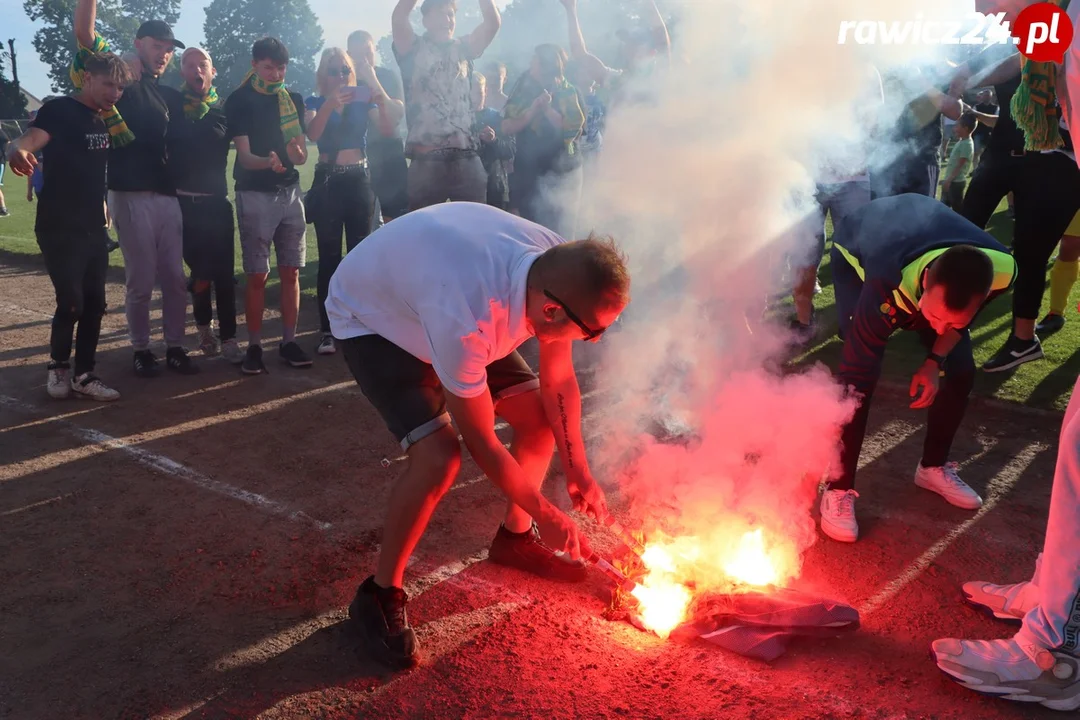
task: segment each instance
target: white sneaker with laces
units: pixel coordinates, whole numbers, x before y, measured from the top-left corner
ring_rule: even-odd
[[[320,355],[332,355],[336,353],[336,347],[334,337],[330,334],[324,334],[317,349],[317,353]]]
[[[948,463],[940,467],[923,467],[920,462],[915,477],[915,483],[918,487],[929,490],[938,494],[951,504],[962,509],[976,510],[982,507],[983,500],[975,491],[960,479],[957,472],[959,466],[955,463]]]
[[[59,399],[65,399],[70,396],[71,391],[70,376],[70,370],[66,367],[48,368],[47,392],[52,398]]]
[[[967,689],[1016,701],[1033,702],[1054,710],[1071,711],[1080,709],[1080,659],[1063,653],[1049,651],[1014,639],[988,641],[941,639],[934,642],[932,648],[938,667]]]
[[[235,339],[231,339],[224,341],[221,345],[221,354],[223,358],[231,364],[238,365],[244,361],[245,353],[240,347]]]
[[[820,503],[821,529],[827,536],[839,542],[855,542],[858,538],[858,526],[854,510],[854,500],[860,496],[853,490],[825,490]]]
[[[1031,582],[1027,581],[1013,584],[999,585],[978,581],[964,583],[962,590],[967,601],[991,612],[995,618],[1011,621],[1022,621],[1029,611],[1039,606],[1040,598],[1038,587]]]
[[[120,399],[119,392],[107,386],[93,374],[88,372],[71,379],[71,390],[78,396],[102,402],[110,402]]]
[[[213,329],[213,322],[210,325],[198,327],[199,339],[199,347],[203,354],[208,357],[216,356],[221,353],[221,345],[218,339],[214,334]]]

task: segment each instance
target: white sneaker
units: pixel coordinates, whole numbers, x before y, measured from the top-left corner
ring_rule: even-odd
[[[957,463],[947,463],[941,467],[923,467],[920,462],[915,477],[915,483],[918,487],[929,490],[938,494],[951,504],[962,509],[976,510],[982,507],[983,500],[976,492],[959,478],[957,471],[958,467]]]
[[[1005,585],[999,585],[978,581],[964,583],[962,590],[967,601],[991,612],[995,618],[1012,621],[1022,621],[1029,611],[1037,607],[1040,602],[1040,594],[1037,586],[1028,581]]]
[[[854,500],[860,496],[853,490],[825,490],[820,503],[821,529],[827,536],[839,542],[846,542],[851,543],[857,540],[859,531],[854,509]]]
[[[1060,652],[1052,652],[1030,645],[1025,645],[1014,639],[985,641],[942,639],[933,642],[932,648],[938,667],[967,689],[1016,701],[1035,702],[1054,710],[1071,711],[1080,709],[1080,659]]]
[[[216,356],[221,353],[221,345],[218,339],[214,334],[213,329],[213,324],[205,326],[198,326],[199,340],[199,347],[203,354],[208,357]]]
[[[245,353],[240,347],[235,339],[225,340],[221,345],[221,354],[223,358],[231,364],[238,365],[242,363],[245,357]]]
[[[320,355],[332,355],[336,353],[336,347],[334,337],[330,334],[324,334],[317,349],[317,353]]]
[[[52,398],[59,399],[65,399],[70,396],[71,391],[70,376],[70,369],[65,367],[48,368],[47,392]]]
[[[106,402],[114,401],[120,398],[119,392],[107,386],[95,376],[91,373],[85,373],[71,379],[71,390],[78,396],[97,401]]]

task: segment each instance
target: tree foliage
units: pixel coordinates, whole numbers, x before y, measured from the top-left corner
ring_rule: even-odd
[[[307,0],[213,0],[206,8],[205,35],[205,48],[211,55],[218,73],[216,84],[222,97],[234,90],[241,82],[251,67],[251,51],[253,43],[260,38],[271,36],[280,39],[289,50],[290,60],[286,81],[289,88],[306,96],[315,90],[316,55],[324,46],[323,32]]]
[[[27,117],[26,107],[28,102],[26,98],[12,80],[5,75],[4,53],[0,51],[0,118],[7,119],[23,119]]]
[[[73,29],[73,22],[76,0],[24,0],[23,7],[30,20],[45,24],[34,34],[33,45],[43,63],[49,66],[49,75],[54,93],[67,93],[73,90],[68,74],[68,69],[76,47]],[[158,19],[174,24],[179,16],[181,0],[98,0],[97,17],[97,30],[118,53],[131,52],[138,27],[146,20]]]

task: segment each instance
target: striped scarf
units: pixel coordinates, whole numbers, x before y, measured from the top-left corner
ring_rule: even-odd
[[[183,87],[184,107],[184,113],[186,118],[190,120],[195,121],[202,119],[209,111],[212,106],[218,103],[219,99],[217,91],[215,87],[211,86],[206,94],[197,93],[193,90],[185,83]]]
[[[300,126],[298,111],[283,83],[268,83],[262,80],[252,68],[241,83],[241,87],[248,84],[257,92],[264,95],[277,95],[281,131],[286,143],[303,134]]]
[[[85,62],[90,55],[111,52],[110,46],[100,34],[95,34],[95,40],[91,48],[82,47],[81,43],[69,69],[69,76],[75,88],[81,91],[85,72]],[[136,138],[123,119],[118,110],[115,106],[103,112],[102,116],[111,139],[111,145],[114,149],[123,147],[132,143]]]
[[[1022,57],[1021,82],[1012,99],[1010,109],[1015,123],[1025,134],[1025,150],[1034,151],[1054,150],[1065,145],[1059,131],[1057,103],[1057,66],[1053,63],[1035,62]],[[1065,10],[1070,0],[1049,0]]]

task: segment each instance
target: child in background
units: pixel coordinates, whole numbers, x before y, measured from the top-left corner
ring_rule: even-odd
[[[509,178],[510,166],[515,155],[516,143],[515,136],[501,133],[502,115],[492,108],[486,107],[486,78],[482,73],[473,72],[472,99],[475,118],[473,130],[480,140],[480,157],[488,176],[487,204],[507,211],[509,207]]]
[[[956,123],[954,128],[957,141],[951,150],[945,176],[942,185],[942,201],[949,207],[956,211],[960,211],[968,182],[970,178],[974,159],[974,143],[972,139],[972,134],[978,125],[978,121],[973,113],[968,112],[961,116]]]

